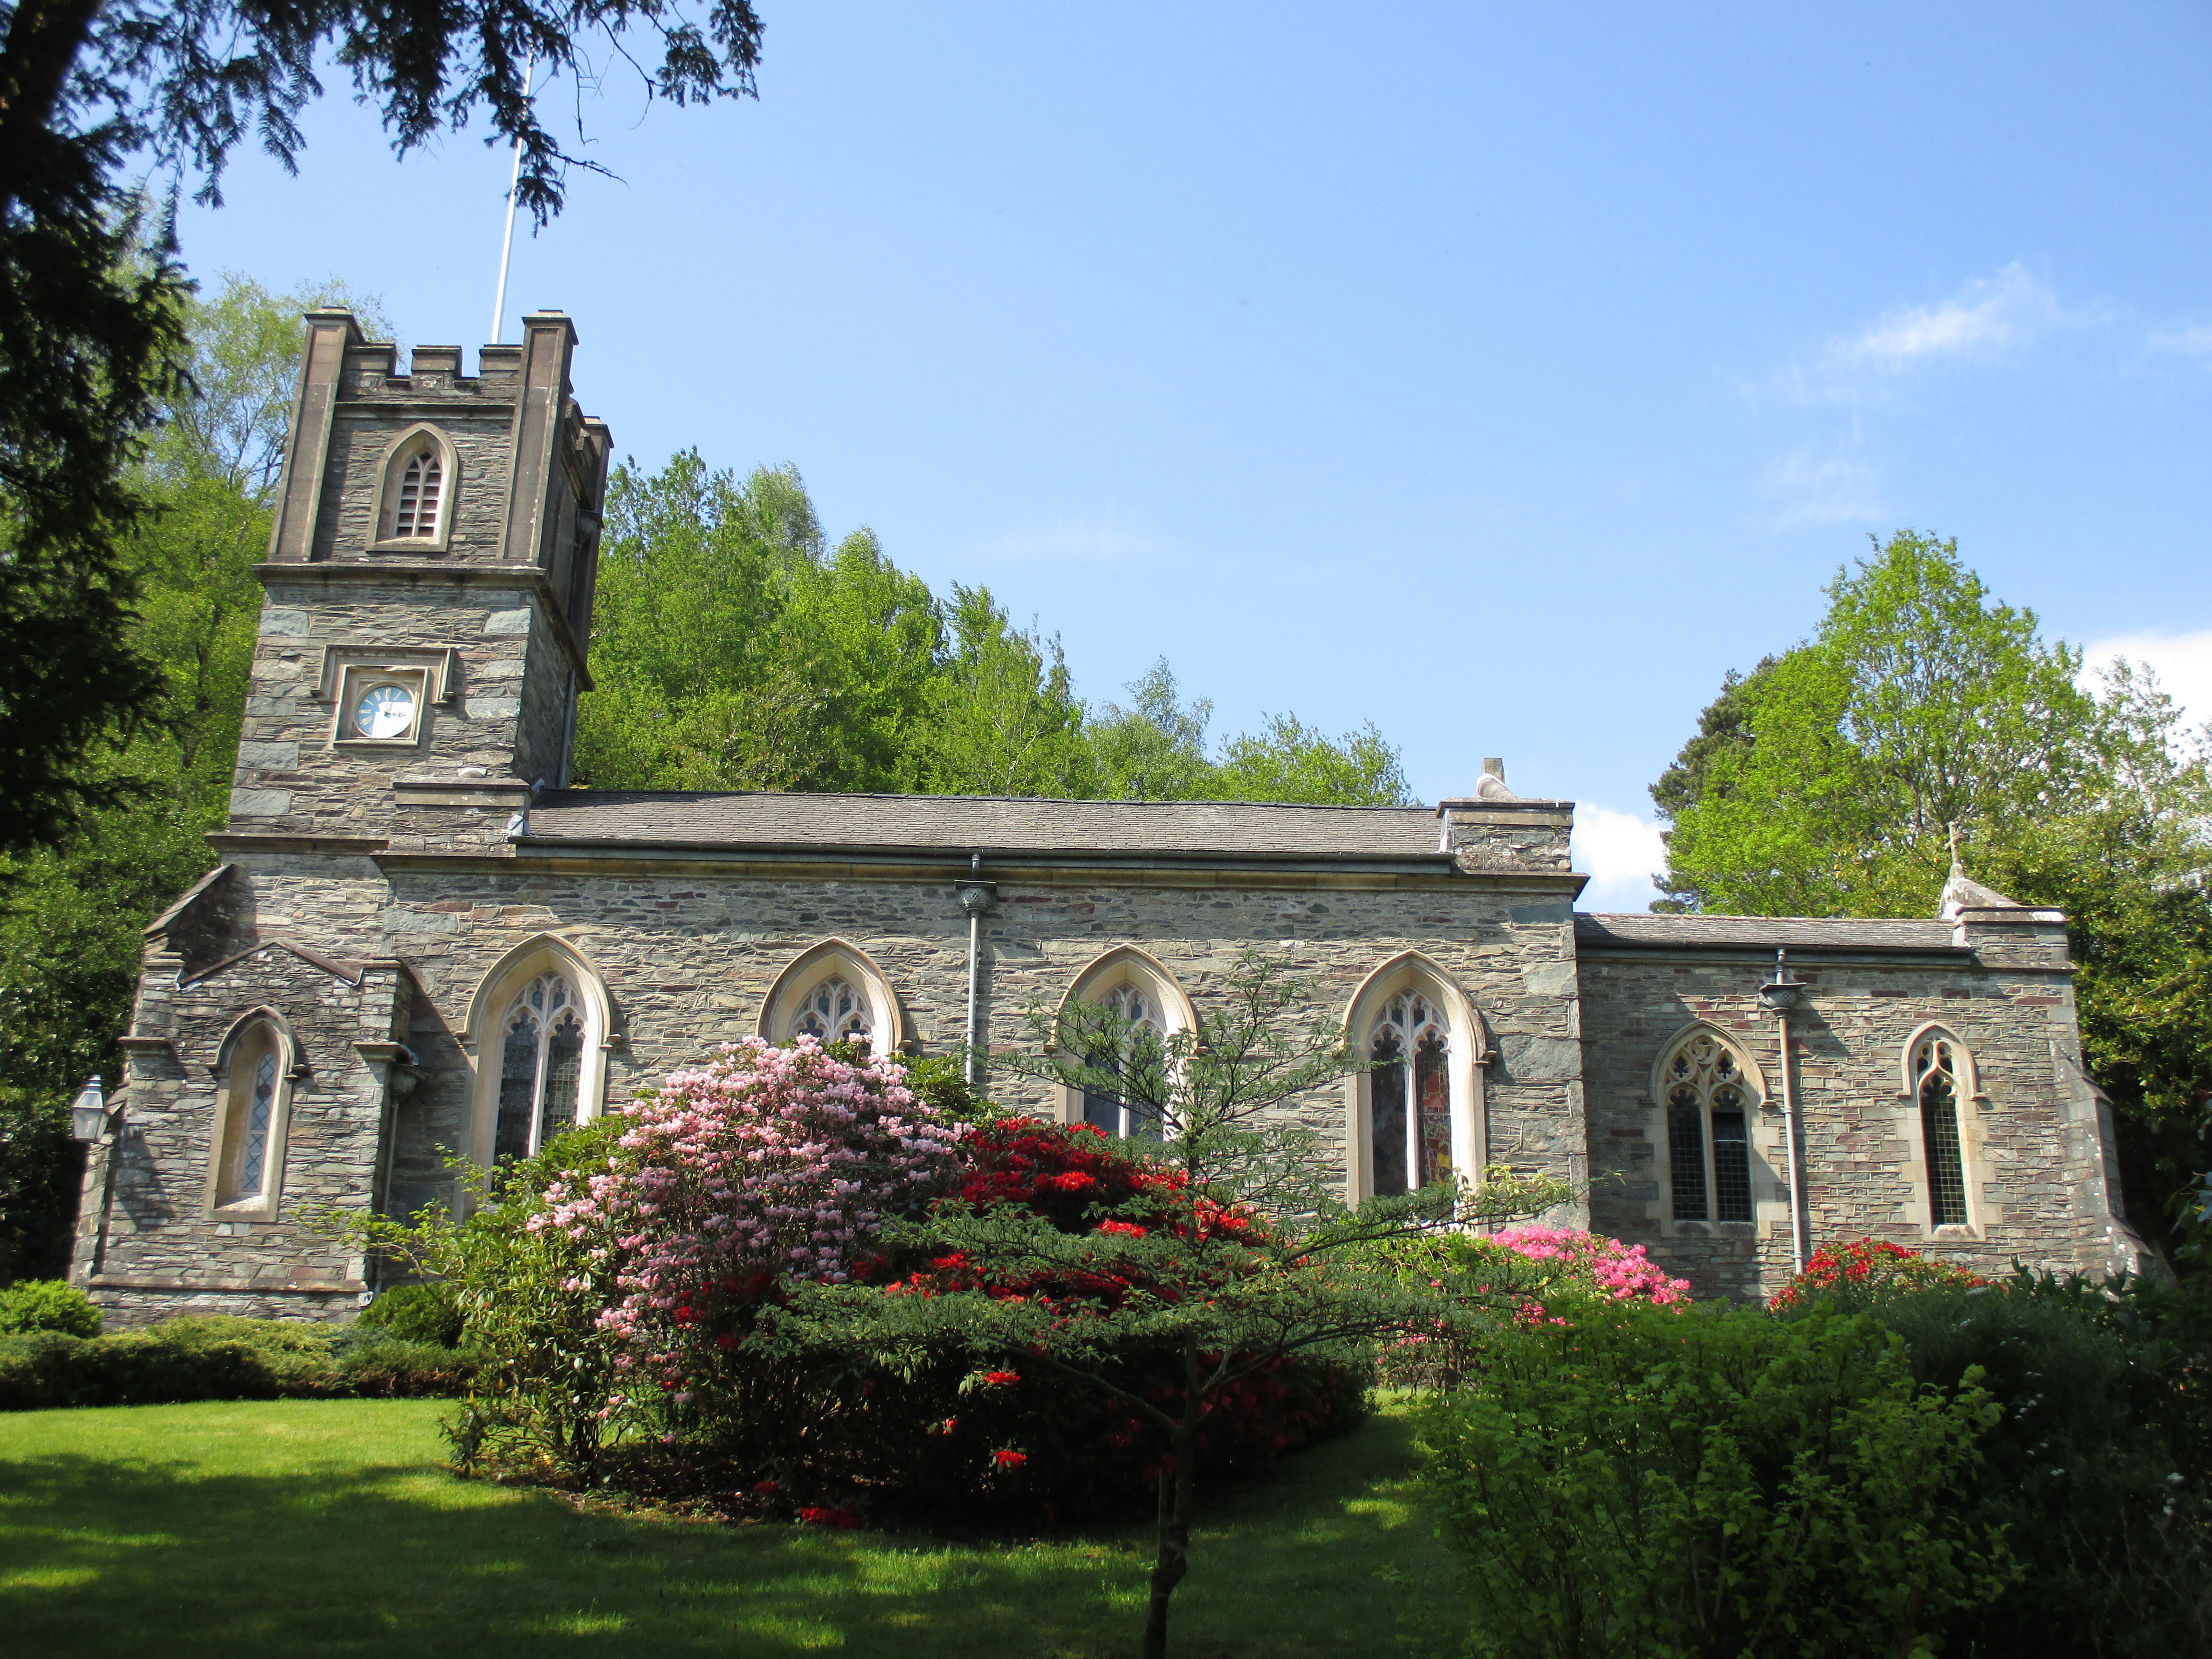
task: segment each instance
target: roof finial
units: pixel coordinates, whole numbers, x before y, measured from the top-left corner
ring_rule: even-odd
[[[1960,825],[1954,819],[1948,826],[1950,856],[1950,875],[1954,880],[1966,878],[1962,859],[1960,842]]]

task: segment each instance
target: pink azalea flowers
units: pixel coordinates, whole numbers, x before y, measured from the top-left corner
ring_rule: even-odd
[[[890,1214],[940,1182],[956,1166],[957,1134],[905,1088],[903,1069],[887,1060],[852,1063],[834,1058],[810,1036],[785,1050],[754,1038],[725,1046],[705,1068],[672,1073],[659,1089],[623,1109],[629,1125],[605,1170],[574,1171],[547,1189],[545,1207],[530,1224],[563,1231],[613,1278],[620,1296],[599,1316],[601,1327],[653,1364],[670,1367],[678,1334],[699,1317],[692,1302],[718,1283],[770,1282],[775,1276],[842,1281]]]
[[[1647,1260],[1644,1245],[1628,1246],[1619,1240],[1573,1229],[1527,1224],[1503,1229],[1486,1241],[1535,1261],[1556,1261],[1578,1276],[1588,1276],[1600,1291],[1620,1300],[1636,1299],[1662,1304],[1688,1301],[1690,1288],[1687,1279],[1670,1279],[1658,1265]]]

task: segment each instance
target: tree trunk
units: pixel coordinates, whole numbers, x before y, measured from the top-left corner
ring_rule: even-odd
[[[0,204],[3,206],[22,199],[27,172],[48,157],[48,129],[61,99],[76,58],[87,41],[101,0],[24,0],[15,11],[0,46]]]
[[[1174,1470],[1163,1469],[1159,1478],[1157,1562],[1151,1576],[1151,1593],[1140,1659],[1165,1659],[1170,1598],[1188,1571],[1188,1545],[1194,1493],[1195,1440],[1200,1420],[1197,1352],[1194,1343],[1185,1344],[1186,1399],[1182,1419],[1173,1434]]]

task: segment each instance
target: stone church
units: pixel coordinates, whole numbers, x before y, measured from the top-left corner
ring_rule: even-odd
[[[740,1035],[862,1038],[878,1053],[974,1052],[1018,1042],[1025,1010],[1073,997],[1110,1002],[1164,1031],[1203,1027],[1224,971],[1248,947],[1290,962],[1375,1065],[1303,1103],[1352,1198],[1496,1165],[1565,1176],[1586,1194],[1564,1218],[1637,1243],[1707,1296],[1770,1294],[1820,1243],[1874,1235],[1999,1273],[2014,1261],[2100,1270],[2139,1258],[2118,1206],[2110,1108],[2082,1067],[2063,919],[1954,877],[1936,918],[1869,921],[1580,914],[1569,802],[1517,798],[1493,762],[1472,793],[1429,809],[775,793],[624,793],[566,787],[578,694],[586,689],[596,557],[611,439],[570,390],[575,329],[562,313],[527,315],[521,344],[486,346],[468,376],[459,348],[418,347],[405,370],[343,309],[309,313],[228,825],[211,838],[222,862],[150,925],[122,1080],[86,1172],[73,1273],[119,1324],[189,1310],[343,1318],[375,1291],[377,1268],[301,1224],[303,1206],[409,1213],[453,1192],[446,1156],[520,1153]],[[1142,1131],[1114,1101],[1012,1094],[1030,1110],[1123,1134]]]

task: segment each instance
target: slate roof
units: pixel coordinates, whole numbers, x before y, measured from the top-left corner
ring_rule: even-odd
[[[1770,951],[1777,948],[1867,951],[1952,951],[1964,949],[1954,942],[1953,924],[1944,920],[1778,918],[1703,915],[1596,914],[1577,912],[1575,919],[1577,942],[1583,949],[1626,948],[1656,949],[1690,947],[1746,949]]]
[[[1363,859],[1437,857],[1440,828],[1432,807],[1389,808],[1238,803],[1146,802],[878,794],[649,793],[577,790],[546,793],[529,810],[529,840],[789,848],[869,848],[957,854],[1030,852],[1285,856]]]

